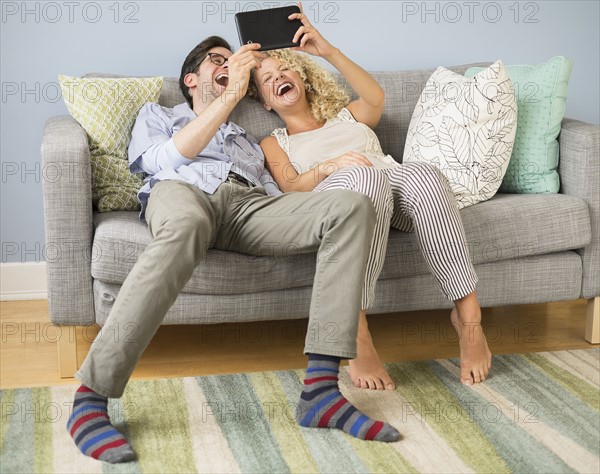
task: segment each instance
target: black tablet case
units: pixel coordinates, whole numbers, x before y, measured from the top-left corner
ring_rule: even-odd
[[[299,13],[300,9],[296,6],[289,6],[284,7],[237,13],[235,17],[236,24],[241,45],[252,43],[261,43],[261,51],[298,46],[300,42],[292,43],[292,40],[296,32],[302,25],[301,20],[289,20],[288,17],[293,13]]]

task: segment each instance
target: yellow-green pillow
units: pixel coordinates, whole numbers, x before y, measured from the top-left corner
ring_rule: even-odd
[[[87,133],[90,147],[92,171],[92,198],[94,204],[100,212],[120,210],[136,210],[140,208],[137,198],[137,193],[143,183],[140,174],[133,174],[129,171],[127,151],[133,125],[141,107],[148,102],[156,102],[159,97],[164,77],[140,78],[83,78],[60,75],[58,77],[63,97],[70,114],[78,121]]]

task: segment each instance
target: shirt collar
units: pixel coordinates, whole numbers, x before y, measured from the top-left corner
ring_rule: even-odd
[[[196,118],[196,113],[192,110],[187,102],[184,102],[173,107],[173,109],[174,115],[179,116],[183,116],[192,119]]]

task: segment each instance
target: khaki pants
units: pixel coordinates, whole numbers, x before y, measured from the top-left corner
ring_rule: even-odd
[[[369,196],[351,191],[335,190],[318,193],[290,193],[275,197],[267,196],[263,188],[250,188],[234,181],[222,184],[214,194],[210,195],[185,182],[172,180],[157,183],[152,190],[146,211],[146,219],[153,238],[122,285],[106,323],[106,327],[128,328],[126,341],[98,335],[76,376],[84,384],[103,396],[114,398],[120,397],[140,356],[147,346],[180,292],[204,257],[208,247],[258,255],[278,256],[278,251],[302,253],[317,251],[317,262],[309,318],[309,325],[304,352],[356,358],[357,323],[367,259],[375,225],[375,212]]]

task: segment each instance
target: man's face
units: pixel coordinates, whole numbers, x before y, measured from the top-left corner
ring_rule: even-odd
[[[227,60],[233,53],[224,47],[214,47],[209,50],[209,53],[217,53],[211,58],[208,54],[200,64],[195,73],[190,73],[186,79],[189,83],[190,91],[194,101],[194,106],[198,100],[202,108],[210,104],[217,98],[221,96],[227,86],[229,77],[228,72],[228,64],[226,61],[223,65],[214,64],[223,61],[219,55]],[[195,89],[191,89],[195,86]]]

